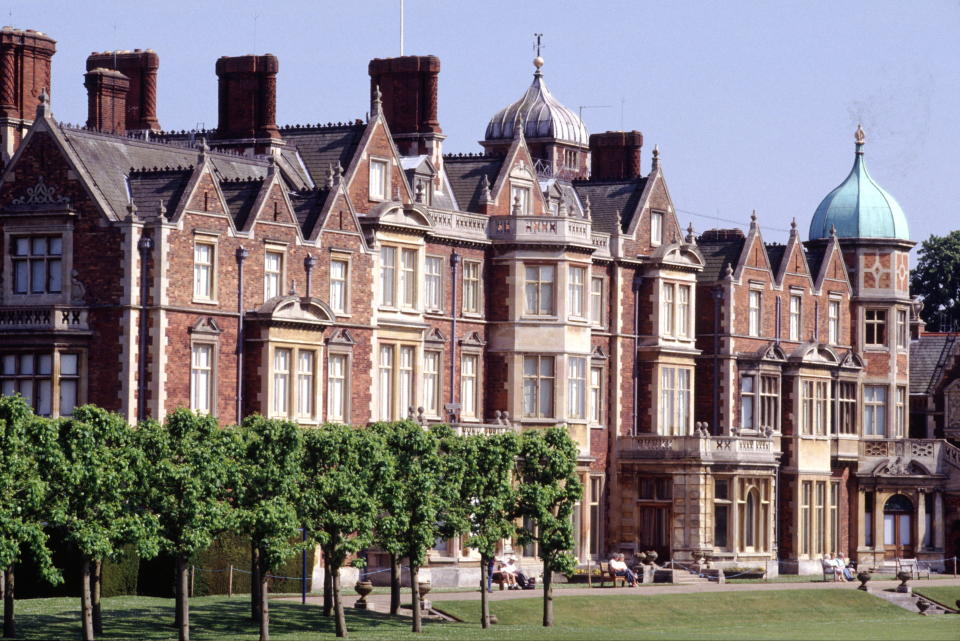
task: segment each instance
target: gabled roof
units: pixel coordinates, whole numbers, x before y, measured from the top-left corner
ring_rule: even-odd
[[[323,127],[282,128],[281,133],[289,149],[296,149],[312,179],[318,185],[325,184],[327,173],[331,164],[335,167],[339,164],[345,171],[350,165],[367,125],[360,120],[353,123],[332,125]]]
[[[444,157],[443,165],[450,185],[459,206],[462,210],[476,212],[480,212],[480,200],[483,190],[485,176],[491,188],[492,188],[503,166],[504,158],[491,156],[457,156],[452,155]]]
[[[320,218],[328,195],[332,190],[328,188],[311,190],[293,191],[288,194],[293,210],[304,236],[310,238]]]
[[[172,216],[183,195],[193,172],[189,170],[161,170],[159,171],[139,171],[131,172],[128,178],[129,189],[133,202],[137,208],[137,215],[143,219],[152,219],[160,215],[160,205],[164,206],[168,218]]]
[[[633,180],[604,182],[596,181],[574,181],[573,186],[585,208],[588,197],[594,230],[609,233],[622,233],[628,228],[639,207],[647,178],[642,177]],[[617,230],[617,220],[619,210],[622,227]]]
[[[927,394],[932,384],[936,385],[938,381],[933,380],[937,373],[937,365],[944,350],[953,348],[956,344],[956,335],[944,333],[934,333],[930,334],[921,334],[919,339],[911,342],[910,351],[910,394]]]
[[[220,181],[219,185],[229,212],[237,229],[243,229],[258,197],[264,185],[264,181],[256,179],[246,179],[248,180]]]
[[[698,273],[698,280],[705,282],[720,281],[725,275],[727,265],[734,269],[738,262],[746,240],[742,232],[738,230],[711,230],[701,235],[697,240],[697,246],[704,258],[704,269]]]

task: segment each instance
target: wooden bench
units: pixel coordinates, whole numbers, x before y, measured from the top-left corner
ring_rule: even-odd
[[[600,562],[601,576],[601,588],[608,582],[612,582],[612,587],[617,587],[617,583],[620,582],[624,588],[626,585],[626,576],[622,575],[617,575],[609,566],[609,562]]]
[[[913,579],[918,579],[924,576],[928,579],[930,578],[930,569],[929,564],[923,562],[917,559],[896,559],[897,572],[904,571],[909,573]]]

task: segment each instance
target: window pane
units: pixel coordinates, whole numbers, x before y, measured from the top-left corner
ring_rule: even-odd
[[[30,239],[21,237],[23,238],[17,238],[15,242],[14,255],[21,256],[25,256],[29,255]]]
[[[31,263],[31,293],[43,293],[44,291],[46,270],[44,262],[41,260],[33,260]]]
[[[28,291],[28,263],[25,261],[14,261],[14,292],[20,294],[26,294]]]
[[[396,304],[395,292],[396,248],[392,247],[383,247],[381,250],[381,284],[382,304],[392,306]]]
[[[72,415],[77,403],[77,381],[73,380],[60,380],[60,408],[59,412],[61,416],[67,416]]]
[[[58,236],[49,238],[48,251],[49,255],[55,255],[57,256],[62,255],[62,238]]]
[[[50,375],[52,372],[52,355],[48,354],[42,354],[37,356],[37,373],[43,375]]]
[[[33,237],[31,243],[31,253],[35,256],[41,256],[46,255],[47,242],[45,237]]]
[[[61,261],[58,259],[52,259],[47,261],[48,275],[48,292],[53,293],[60,293],[62,290],[62,270]]]
[[[32,354],[25,354],[20,356],[20,369],[19,373],[23,375],[28,375],[34,373],[34,358]]]

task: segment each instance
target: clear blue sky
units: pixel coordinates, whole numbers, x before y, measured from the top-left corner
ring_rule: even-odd
[[[440,115],[448,152],[478,151],[488,117],[520,96],[531,80],[532,33],[544,32],[544,70],[550,90],[567,106],[611,105],[583,111],[589,132],[638,128],[645,136],[644,171],[649,168],[650,149],[658,142],[669,187],[684,226],[692,220],[699,231],[718,224],[717,217],[748,223],[750,210],[756,209],[767,240],[783,240],[791,218],[796,216],[803,236],[819,200],[845,177],[853,161],[853,131],[860,120],[867,132],[867,161],[874,178],[898,199],[908,216],[914,241],[959,227],[960,182],[955,157],[960,144],[960,6],[956,0],[791,2],[597,2],[489,0],[477,1],[406,0],[406,54],[435,54],[441,58]],[[57,40],[52,94],[54,116],[66,122],[84,122],[86,107],[82,76],[85,57],[93,50],[153,48],[161,55],[157,113],[164,129],[216,125],[216,57],[271,52],[279,56],[278,119],[281,124],[326,122],[362,117],[368,107],[367,60],[399,54],[398,0],[308,1],[67,1],[13,0],[3,12],[3,23],[45,31]]]

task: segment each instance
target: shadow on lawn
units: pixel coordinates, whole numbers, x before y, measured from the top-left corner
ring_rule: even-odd
[[[109,598],[104,603],[103,621],[104,632],[98,639],[141,639],[156,640],[176,638],[176,630],[173,625],[174,609],[172,600],[156,599],[156,606],[130,608],[112,607]],[[190,611],[191,638],[199,640],[229,639],[241,636],[258,637],[258,625],[249,619],[250,607],[248,601],[243,599],[229,600],[224,599],[212,602],[204,600],[191,604]],[[281,637],[286,635],[301,636],[309,634],[335,635],[333,617],[323,617],[321,607],[294,603],[270,601],[270,625],[271,637]],[[80,616],[77,610],[64,609],[55,614],[25,614],[18,617],[18,637],[25,639],[78,639],[80,635]],[[378,631],[387,635],[393,630],[406,631],[410,625],[407,620],[380,613],[370,612],[360,615],[348,609],[346,617],[348,629],[352,631]]]

